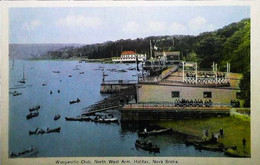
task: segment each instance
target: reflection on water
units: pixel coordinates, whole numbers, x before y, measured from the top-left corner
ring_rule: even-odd
[[[152,136],[147,138],[160,147],[160,153],[152,153],[139,149],[135,148],[135,142],[138,138],[137,131],[146,128],[148,123],[117,123],[108,124],[89,122],[73,122],[65,121],[65,117],[74,117],[80,114],[83,108],[91,105],[107,97],[109,95],[103,95],[99,92],[103,74],[102,67],[107,75],[106,80],[136,80],[136,70],[127,70],[127,72],[114,72],[114,69],[124,69],[136,66],[133,64],[127,65],[121,64],[79,63],[76,61],[22,61],[16,60],[13,69],[10,67],[10,79],[9,83],[10,87],[9,104],[9,152],[13,152],[18,153],[32,146],[37,147],[39,152],[37,156],[42,157],[95,156],[223,156],[222,153],[195,150],[193,146],[186,146],[181,138],[172,135]],[[42,134],[29,136],[29,131],[33,131],[37,128],[46,130],[47,128],[51,128],[61,127],[61,133]],[[39,115],[27,121],[26,117],[29,113],[29,108],[40,104]],[[26,83],[22,84],[18,82],[23,76],[23,63]],[[76,104],[70,104],[69,101],[75,100],[80,97],[80,102]],[[15,91],[23,93],[18,96],[11,95]],[[117,111],[113,111],[114,115],[120,118],[120,113]],[[61,115],[60,119],[55,121],[53,116],[57,115]]]

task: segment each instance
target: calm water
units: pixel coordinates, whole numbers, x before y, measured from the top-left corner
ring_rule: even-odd
[[[138,125],[133,125],[128,123],[120,124],[101,124],[90,122],[73,122],[65,121],[65,117],[73,117],[78,115],[82,112],[82,108],[86,107],[108,96],[100,94],[99,90],[103,72],[97,69],[101,66],[105,66],[105,73],[109,75],[106,79],[115,80],[113,79],[135,80],[136,71],[130,71],[122,73],[112,72],[107,71],[107,69],[117,68],[116,69],[133,67],[136,65],[114,64],[86,63],[79,63],[75,61],[25,61],[16,60],[12,70],[13,61],[10,61],[10,88],[14,88],[21,87],[19,81],[23,76],[23,64],[26,78],[25,88],[14,89],[10,89],[10,92],[17,91],[23,95],[15,96],[10,95],[9,128],[9,151],[20,152],[28,148],[32,145],[39,149],[38,157],[53,157],[84,156],[225,156],[221,153],[195,150],[193,146],[186,147],[182,139],[177,138],[173,135],[158,136],[150,137],[151,141],[160,147],[160,153],[151,153],[135,148],[135,141],[138,137],[136,132]],[[57,133],[28,136],[28,130],[34,131],[37,127],[43,129],[61,127],[61,132]],[[26,116],[29,112],[29,108],[37,105],[41,105],[39,116],[26,121]],[[69,101],[75,100],[78,96],[81,100],[81,103],[69,105]],[[55,122],[53,119],[56,114],[60,114],[61,118]],[[73,70],[77,64],[80,70]],[[59,74],[51,72],[59,70]],[[42,87],[43,82],[48,84]],[[49,94],[52,89],[53,95]],[[80,75],[79,72],[86,72]],[[72,74],[72,78],[67,76]],[[114,112],[119,116],[119,112]],[[61,91],[59,94],[57,90]]]

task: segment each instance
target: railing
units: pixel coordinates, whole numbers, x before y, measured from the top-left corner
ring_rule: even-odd
[[[139,82],[136,80],[106,80],[101,84],[136,84]]]
[[[214,78],[197,78],[197,84],[228,84],[229,82],[230,81],[226,78],[216,78],[218,79]],[[196,84],[196,78],[194,77],[185,77],[184,79],[184,83],[195,84]]]
[[[208,106],[203,103],[197,103],[196,105],[193,103],[181,103],[177,104],[179,103],[169,102],[166,102],[162,103],[137,103],[139,104],[133,103],[126,105],[126,107],[136,108],[149,107],[232,107],[230,103],[216,103],[208,104]]]
[[[141,78],[140,77],[139,82],[144,83],[158,83],[170,75],[178,69],[178,66],[174,66],[170,69],[166,70],[162,72],[162,74],[156,77],[147,77]]]

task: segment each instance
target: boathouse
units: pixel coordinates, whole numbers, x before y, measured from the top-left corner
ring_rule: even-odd
[[[242,74],[234,73],[230,73],[230,64],[227,64],[227,72],[221,72],[217,71],[217,65],[213,63],[213,69],[206,71],[199,71],[197,68],[197,63],[186,62],[182,62],[182,66],[174,65],[165,70],[159,75],[144,77],[139,79],[139,82],[136,88],[137,92],[137,103],[129,104],[124,106],[121,111],[122,113],[122,120],[160,120],[178,118],[193,117],[218,116],[229,115],[232,103],[236,102],[236,107],[241,105],[239,83]]]
[[[141,103],[171,103],[181,99],[190,100],[203,100],[201,101],[211,100],[215,106],[229,106],[231,100],[241,101],[239,97],[240,95],[239,82],[242,75],[235,73],[230,73],[228,67],[227,72],[217,72],[216,65],[212,71],[198,71],[197,68],[196,63],[183,63],[183,67],[176,70],[160,79],[161,74],[153,79],[149,78],[148,82],[146,78],[140,80],[137,90],[138,102]],[[194,66],[195,70],[185,70],[186,67],[190,68]]]

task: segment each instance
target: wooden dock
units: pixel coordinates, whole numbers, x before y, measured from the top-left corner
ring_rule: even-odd
[[[121,113],[121,120],[124,121],[137,121],[158,120],[167,120],[176,119],[195,118],[211,117],[216,116],[229,116],[230,114],[230,109],[232,108],[226,107],[185,107],[155,106],[144,106],[135,104],[133,105],[127,105],[123,107],[120,109]]]

